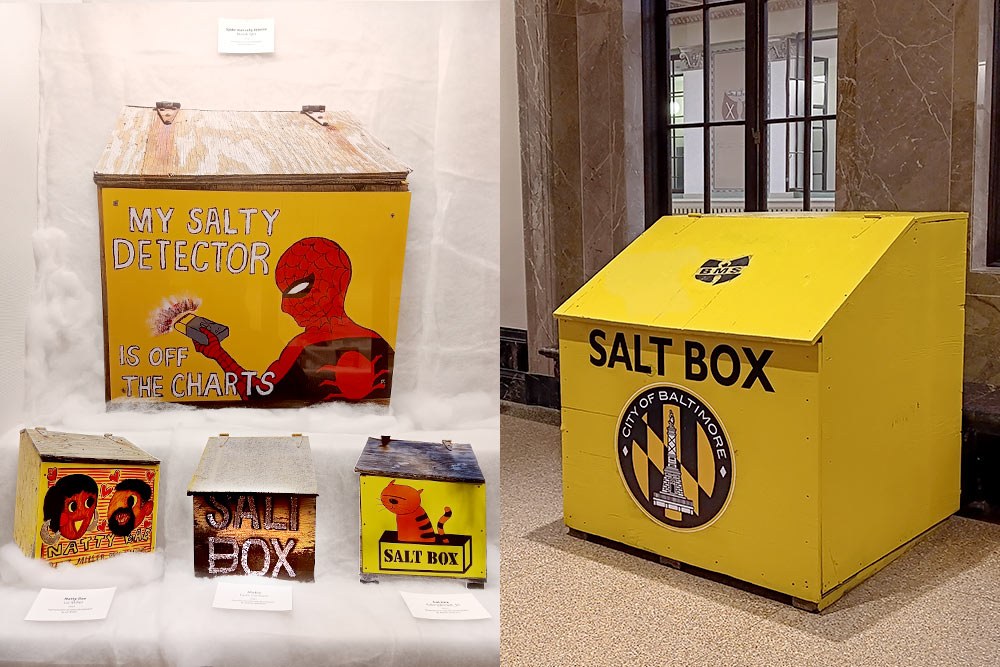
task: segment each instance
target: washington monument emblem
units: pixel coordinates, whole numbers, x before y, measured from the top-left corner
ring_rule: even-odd
[[[663,478],[661,490],[653,493],[652,502],[655,506],[691,515],[695,514],[693,502],[686,497],[684,493],[681,473],[677,458],[677,430],[675,426],[674,411],[670,410],[666,431],[667,435],[667,455],[662,472]]]

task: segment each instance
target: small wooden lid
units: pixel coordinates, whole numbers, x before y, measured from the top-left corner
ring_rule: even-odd
[[[371,135],[356,117],[345,111],[308,111],[322,107],[307,107],[300,111],[216,111],[180,108],[127,106],[123,109],[95,170],[94,179],[99,185],[132,187],[251,186],[352,186],[367,190],[406,190],[410,168],[392,155],[387,147]]]
[[[209,438],[200,461],[187,490],[188,495],[207,493],[258,493],[318,496],[314,465],[308,438],[304,436],[282,437],[237,437],[221,436]]]
[[[470,444],[443,442],[427,442],[374,438],[369,438],[355,468],[358,473],[405,479],[422,479],[453,482],[486,483],[473,450]]]
[[[41,427],[21,430],[22,437],[27,437],[36,449],[42,461],[49,462],[71,462],[82,461],[95,464],[136,464],[151,465],[160,464],[159,460],[153,457],[123,437],[106,434],[102,435],[80,434],[51,431]]]

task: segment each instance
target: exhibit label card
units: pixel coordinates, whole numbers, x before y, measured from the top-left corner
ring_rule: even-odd
[[[74,590],[42,588],[24,619],[30,621],[73,621],[100,620],[106,618],[116,591],[115,587],[96,589],[78,589]]]
[[[292,586],[266,583],[262,584],[255,581],[234,581],[230,582],[219,582],[212,606],[216,608],[261,611],[291,611],[293,607],[293,599]]]
[[[273,18],[263,19],[235,19],[219,18],[218,49],[219,53],[228,54],[240,54],[273,53],[275,49],[275,24]]]
[[[407,605],[413,617],[417,618],[439,620],[475,620],[492,618],[490,614],[479,602],[474,595],[468,593],[456,594],[426,594],[410,593],[401,591],[400,594]]]

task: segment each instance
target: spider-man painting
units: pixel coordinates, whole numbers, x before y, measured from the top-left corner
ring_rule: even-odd
[[[217,337],[209,330],[201,328],[209,342],[203,345],[195,342],[196,350],[219,364],[223,371],[240,377],[237,388],[243,400],[297,401],[361,400],[389,397],[394,350],[379,334],[354,322],[345,311],[345,300],[352,273],[350,258],[340,245],[330,239],[311,237],[294,242],[280,257],[275,268],[275,282],[282,295],[281,310],[291,316],[304,331],[293,338],[267,370],[273,375],[271,392],[258,376],[254,376],[249,384],[243,381],[245,370],[222,346]]]

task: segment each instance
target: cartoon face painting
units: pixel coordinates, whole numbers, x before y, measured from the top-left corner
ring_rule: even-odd
[[[401,485],[392,480],[383,490],[380,496],[381,504],[396,516],[397,536],[400,542],[434,542],[447,543],[443,524],[453,515],[450,507],[445,507],[444,512],[438,521],[436,534],[426,512],[421,505],[421,496],[422,491],[406,485]]]
[[[75,540],[81,537],[89,530],[95,526],[97,521],[96,510],[98,491],[97,483],[88,475],[78,474],[71,474],[59,480],[47,491],[43,503],[43,522],[41,532],[43,539],[50,543],[61,537],[68,540]]]
[[[315,237],[299,240],[281,255],[275,270],[275,284],[282,293],[281,310],[292,317],[298,325],[306,329],[328,329],[332,333],[343,327],[349,335],[355,333],[344,309],[347,290],[352,276],[351,262],[347,254],[340,245],[329,239]]]
[[[115,535],[124,537],[132,533],[153,512],[152,488],[145,482],[138,479],[125,479],[118,483],[109,501],[107,512],[107,529]]]

